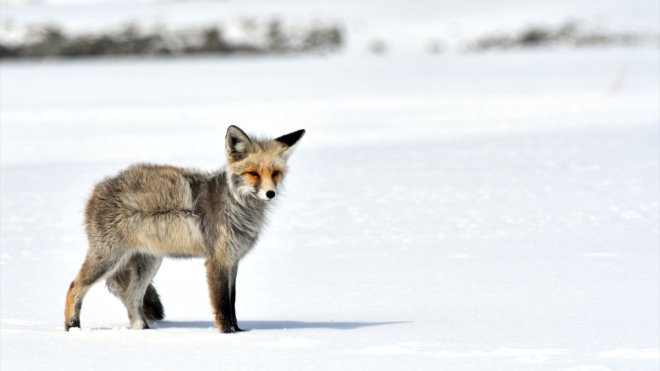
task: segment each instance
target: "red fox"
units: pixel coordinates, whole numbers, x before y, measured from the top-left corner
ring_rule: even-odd
[[[250,137],[233,124],[227,130],[225,141],[227,168],[211,174],[177,167],[140,164],[131,166],[114,177],[107,178],[96,185],[86,207],[85,220],[89,246],[85,261],[67,293],[65,311],[65,330],[80,326],[80,313],[83,299],[90,286],[105,277],[109,291],[121,300],[127,310],[132,329],[147,329],[148,322],[164,319],[164,311],[158,294],[152,283],[164,257],[204,257],[211,300],[218,329],[225,333],[242,331],[238,326],[235,309],[237,269],[239,261],[256,243],[264,222],[269,203],[277,194],[278,188],[286,173],[288,159],[294,146],[304,134],[306,130],[299,130],[274,139],[263,139]]]

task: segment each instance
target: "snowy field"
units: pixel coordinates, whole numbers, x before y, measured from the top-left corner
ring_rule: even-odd
[[[660,55],[657,48],[512,51],[507,53],[429,55],[398,50],[383,57],[370,56],[351,43],[347,52],[330,57],[147,59],[53,61],[0,64],[0,370],[152,369],[339,370],[658,370],[660,366]],[[65,291],[81,265],[87,246],[82,224],[84,204],[95,182],[135,162],[154,162],[212,170],[224,165],[224,132],[230,123],[254,133],[280,135],[303,127],[308,130],[291,162],[285,190],[257,247],[242,261],[238,278],[237,314],[245,333],[225,335],[215,329],[202,260],[166,260],[154,281],[165,305],[166,319],[146,331],[130,331],[124,306],[99,283],[84,300],[81,331],[63,332]]]
[[[428,58],[342,56],[326,59],[222,60],[210,58],[165,61],[55,62],[0,65],[2,79],[1,348],[2,369],[230,369],[510,369],[653,370],[659,364],[658,147],[658,49],[518,53]],[[155,280],[168,317],[152,331],[130,331],[123,307],[100,283],[87,296],[82,315],[83,331],[63,332],[64,293],[82,262],[87,247],[81,221],[84,202],[95,182],[134,162],[146,161],[212,169],[223,165],[223,135],[229,122],[258,133],[276,135],[304,127],[309,131],[292,159],[286,194],[279,200],[266,233],[239,269],[237,309],[241,325],[253,331],[232,335],[218,334],[213,325],[202,260],[167,260]]]

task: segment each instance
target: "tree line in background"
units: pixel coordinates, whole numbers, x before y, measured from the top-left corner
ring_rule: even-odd
[[[107,56],[171,56],[197,54],[249,54],[254,55],[300,53],[323,53],[332,52],[342,47],[345,38],[340,25],[316,23],[307,26],[289,27],[276,19],[265,22],[258,22],[254,20],[243,20],[241,24],[244,37],[239,41],[230,41],[224,34],[221,26],[208,26],[196,29],[174,31],[161,27],[146,31],[133,24],[128,24],[118,30],[75,35],[67,33],[60,27],[53,25],[32,26],[24,41],[15,43],[0,42],[0,59],[17,58],[82,57]]]
[[[653,44],[658,45],[659,40],[658,35],[653,35],[630,31],[620,32],[604,29],[593,29],[587,28],[578,21],[568,21],[557,26],[531,26],[523,28],[516,32],[508,33],[497,32],[480,37],[467,45],[466,50],[477,52],[481,51],[550,46],[584,47],[589,46],[631,46],[643,44]]]
[[[616,31],[601,27],[590,27],[579,21],[568,21],[555,25],[532,25],[512,31],[493,31],[459,44],[460,52],[472,53],[554,47],[574,48],[615,46],[622,47],[645,45],[660,47],[660,36],[650,32]],[[440,39],[433,39],[426,45],[426,50],[431,54],[440,54],[446,50],[445,43]],[[370,45],[371,52],[378,54],[387,50],[387,44],[382,40],[377,40]]]
[[[0,59],[66,57],[123,56],[172,56],[198,54],[237,55],[262,55],[304,53],[324,54],[334,52],[342,48],[346,38],[342,27],[334,23],[311,23],[305,26],[293,26],[285,24],[278,19],[259,21],[255,19],[243,19],[237,24],[240,37],[228,38],[222,26],[209,26],[192,29],[174,31],[163,27],[154,27],[148,31],[133,24],[128,24],[113,31],[79,34],[66,33],[61,27],[50,25],[32,26],[22,42],[9,43],[0,39]],[[655,34],[629,31],[619,32],[597,27],[587,27],[579,21],[569,21],[553,26],[534,25],[507,32],[500,31],[490,32],[469,40],[455,43],[458,51],[472,53],[490,51],[550,47],[570,47],[660,45],[660,37]],[[385,38],[374,38],[365,45],[371,54],[382,55],[390,53],[390,45]],[[443,54],[447,49],[447,43],[439,38],[431,38],[426,43],[426,51],[430,54]]]

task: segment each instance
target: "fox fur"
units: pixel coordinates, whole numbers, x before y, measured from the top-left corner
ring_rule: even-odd
[[[293,147],[306,132],[301,130],[273,139],[252,138],[232,124],[227,130],[225,141],[227,169],[209,173],[176,167],[145,164],[134,165],[116,175],[97,184],[86,206],[85,221],[89,247],[85,261],[67,293],[65,311],[65,330],[80,326],[80,313],[84,296],[92,285],[105,277],[109,291],[119,298],[126,307],[131,327],[135,329],[147,329],[149,322],[164,319],[164,311],[158,294],[152,283],[164,257],[205,257],[210,297],[218,329],[226,334],[242,330],[238,326],[235,309],[237,264],[255,245],[265,221],[266,213],[287,170],[286,164]]]

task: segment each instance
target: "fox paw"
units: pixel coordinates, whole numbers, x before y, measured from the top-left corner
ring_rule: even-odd
[[[146,321],[135,321],[135,322],[131,324],[131,329],[138,330],[149,329],[149,327]]]
[[[73,319],[66,322],[65,323],[65,331],[69,332],[70,328],[80,328],[80,323],[79,319]]]

